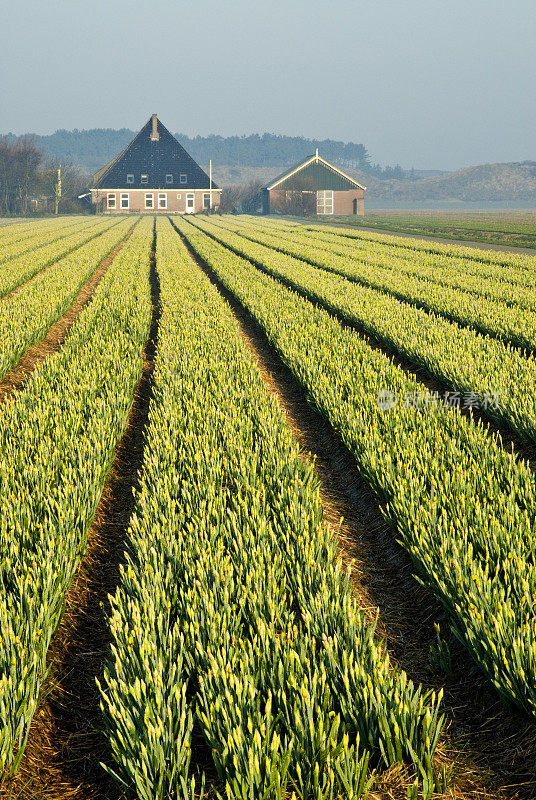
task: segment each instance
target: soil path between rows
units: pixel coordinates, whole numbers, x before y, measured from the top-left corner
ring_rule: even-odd
[[[102,677],[104,662],[110,647],[108,595],[114,593],[120,577],[120,565],[124,559],[126,533],[134,505],[134,493],[143,459],[144,438],[152,392],[152,378],[160,314],[160,291],[155,262],[153,241],[150,276],[152,303],[152,317],[149,337],[143,349],[142,375],[135,389],[132,407],[88,535],[87,547],[66,597],[66,610],[47,654],[47,661],[51,671],[44,699],[33,720],[27,745],[19,772],[11,782],[0,789],[0,800],[60,800],[119,800],[124,796],[119,784],[105,773],[100,762],[114,767],[107,740],[103,733],[100,699],[95,680]]]
[[[449,729],[439,759],[455,766],[456,780],[449,796],[462,800],[511,797],[533,798],[536,793],[536,725],[522,715],[504,709],[490,685],[465,650],[449,632],[447,619],[439,603],[414,577],[414,570],[408,555],[396,542],[395,532],[382,513],[382,506],[360,473],[358,466],[339,435],[309,401],[306,391],[283,361],[259,325],[196,252],[185,237],[178,232],[192,257],[232,309],[244,340],[270,391],[276,398],[290,428],[300,445],[304,458],[313,460],[320,485],[320,494],[327,520],[337,537],[339,553],[346,565],[350,565],[354,595],[370,621],[378,614],[378,632],[385,640],[391,658],[408,672],[409,677],[428,688],[445,689],[444,710],[448,717]],[[430,661],[430,646],[436,643],[434,622],[440,623],[443,637],[448,641],[452,658],[452,671],[447,675],[433,673]],[[400,774],[386,775],[385,793],[377,797],[404,797]]]
[[[22,387],[36,368],[61,347],[71,329],[76,322],[84,308],[90,301],[97,286],[115,257],[126,243],[132,234],[135,226],[133,226],[124,237],[101,263],[81,289],[74,302],[61,318],[51,326],[45,337],[35,344],[31,345],[14,367],[8,371],[0,383],[0,402],[4,401],[14,392]]]

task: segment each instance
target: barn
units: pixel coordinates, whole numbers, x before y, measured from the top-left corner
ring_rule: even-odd
[[[299,164],[285,171],[262,190],[262,208],[264,215],[276,211],[292,213],[293,209],[302,209],[304,213],[315,213],[321,215],[364,215],[364,197],[365,187],[320,156],[317,150],[315,155],[309,157]]]
[[[221,191],[154,114],[127,147],[94,175],[91,199],[97,211],[110,214],[125,213],[193,213],[219,208]]]

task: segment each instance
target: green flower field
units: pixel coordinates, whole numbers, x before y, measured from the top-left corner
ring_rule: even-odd
[[[142,800],[320,800],[470,798],[528,798],[536,795],[536,257],[260,217],[204,215],[170,216],[111,215],[15,222],[0,231],[0,798],[138,798]],[[330,462],[321,434],[344,456],[344,469]],[[341,484],[340,492],[326,490],[325,473]],[[292,396],[303,411],[293,415]]]

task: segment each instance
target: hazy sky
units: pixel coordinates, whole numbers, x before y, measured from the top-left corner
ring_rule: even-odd
[[[58,128],[140,127],[154,111],[171,130],[193,135],[269,132],[364,142],[374,161],[418,168],[455,168],[483,162],[536,160],[536,0],[333,0],[329,2],[293,0],[70,0],[0,0],[0,133],[49,133]]]

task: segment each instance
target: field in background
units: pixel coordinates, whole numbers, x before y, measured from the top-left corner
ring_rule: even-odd
[[[536,248],[536,210],[480,211],[431,211],[427,210],[409,211],[383,211],[367,209],[364,217],[338,217],[333,219],[334,222],[380,230],[441,237],[446,238],[532,248]]]

